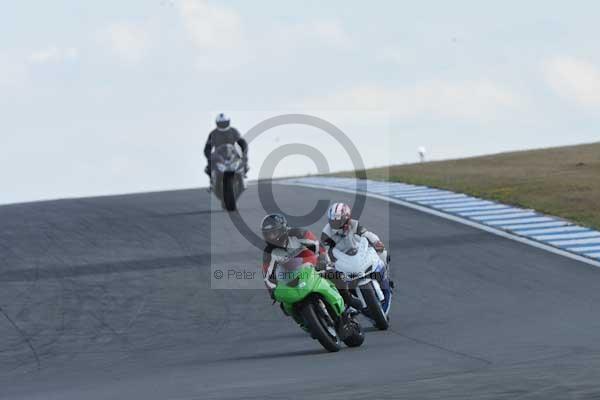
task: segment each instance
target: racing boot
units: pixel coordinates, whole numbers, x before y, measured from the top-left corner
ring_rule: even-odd
[[[355,313],[348,307],[342,314],[338,320],[338,324],[337,331],[341,340],[344,341],[360,332],[360,328],[359,324],[355,321],[354,317]]]
[[[354,313],[358,314],[360,310],[361,310],[363,306],[361,301],[357,298],[352,295],[349,290],[345,289],[340,289],[339,291],[348,309],[349,309]]]

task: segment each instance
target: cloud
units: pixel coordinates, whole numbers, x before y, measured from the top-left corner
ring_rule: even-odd
[[[569,57],[558,57],[547,61],[543,65],[544,78],[553,90],[561,96],[577,103],[583,106],[590,107],[600,106],[600,70],[590,63],[586,61]]]
[[[322,38],[333,44],[347,44],[350,40],[348,34],[345,30],[342,25],[339,21],[316,21],[314,25],[316,34]]]
[[[377,50],[376,55],[377,59],[383,62],[391,62],[397,64],[402,64],[406,62],[406,60],[410,59],[408,52],[401,48],[389,46],[387,46]]]
[[[29,61],[34,64],[38,64],[57,63],[76,60],[78,57],[78,50],[75,48],[60,48],[53,45],[48,47],[34,51],[29,56]]]
[[[116,23],[105,29],[102,33],[103,40],[107,43],[110,48],[119,59],[128,64],[134,64],[140,62],[146,54],[150,46],[149,34],[142,26],[125,23]]]
[[[221,6],[216,5],[204,0],[182,0],[178,5],[185,28],[192,42],[196,47],[206,49],[232,49],[238,47],[242,41],[242,28],[241,17],[235,10]]]
[[[17,51],[0,53],[0,86],[4,89],[21,89],[30,83],[30,79],[34,76],[35,67],[42,65],[63,63],[77,61],[79,54],[78,49],[71,47],[66,47],[62,48],[54,45],[53,45],[30,52],[24,51]]]
[[[354,87],[323,98],[311,99],[302,102],[301,106],[305,108],[318,109],[330,109],[385,110],[395,117],[410,118],[416,117],[470,119],[489,119],[498,117],[501,113],[522,108],[525,103],[522,97],[500,84],[487,80],[477,80],[462,82],[438,81],[422,82],[397,88],[392,88],[375,85],[363,85]]]
[[[289,44],[317,46],[324,46],[338,48],[350,48],[352,43],[350,38],[342,23],[338,20],[310,20],[299,23],[281,27],[277,36]]]
[[[242,15],[234,8],[224,6],[218,3],[205,0],[181,0],[175,3],[185,30],[190,42],[196,49],[194,54],[196,68],[204,72],[230,72],[250,65],[258,60],[264,63],[271,61],[278,62],[292,52],[296,53],[306,47],[343,48],[350,48],[351,41],[339,20],[310,20],[292,24],[267,24],[267,26],[257,25],[251,32],[254,36],[245,29],[246,25]]]
[[[22,58],[17,58],[10,54],[0,53],[0,87],[5,88],[19,88],[27,82],[29,77],[26,63],[22,61]]]

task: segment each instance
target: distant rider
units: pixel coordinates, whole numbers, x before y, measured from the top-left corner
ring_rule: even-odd
[[[265,283],[272,298],[277,283],[276,274],[276,270],[279,263],[283,263],[299,254],[303,249],[308,249],[318,255],[319,265],[315,266],[317,270],[322,271],[328,268],[328,258],[316,237],[311,231],[300,228],[292,228],[288,227],[287,221],[283,215],[277,214],[270,214],[263,218],[261,225],[261,229],[266,245],[263,255],[263,271],[265,279]],[[356,308],[360,306],[361,302],[351,296],[346,283],[340,280],[331,279],[336,285],[346,305],[350,305]]]
[[[213,149],[224,144],[230,144],[235,145],[236,143],[241,147],[245,169],[245,173],[247,173],[249,169],[248,164],[248,145],[246,141],[235,128],[230,126],[230,118],[223,113],[220,113],[216,118],[216,127],[209,135],[204,150],[204,154],[207,159],[207,165],[204,172],[210,177],[211,175],[211,156]]]

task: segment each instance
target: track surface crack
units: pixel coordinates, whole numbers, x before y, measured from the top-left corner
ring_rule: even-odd
[[[38,354],[29,337],[16,323],[5,311],[0,305],[0,313],[2,313],[9,322],[18,333],[22,339],[24,343],[26,343],[33,355],[36,363],[37,369],[39,372],[41,369],[41,363]]]
[[[417,343],[444,351],[450,353],[463,357],[482,362],[488,365],[493,365],[492,361],[485,359],[481,357],[475,356],[462,352],[444,347],[443,346],[428,342],[423,340],[408,336],[399,332],[390,329],[390,331],[399,336],[414,342]]]

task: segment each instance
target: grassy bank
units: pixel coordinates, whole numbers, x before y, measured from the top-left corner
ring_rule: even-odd
[[[369,179],[397,181],[447,189],[501,202],[533,209],[600,229],[600,143],[508,153],[456,160],[394,166],[387,168],[379,168],[366,171]],[[353,176],[353,173],[342,173],[341,176]]]

